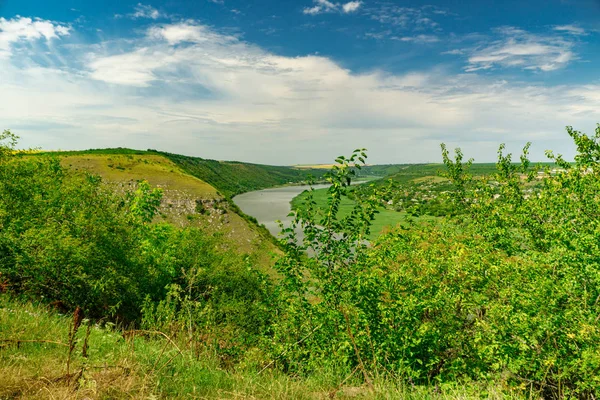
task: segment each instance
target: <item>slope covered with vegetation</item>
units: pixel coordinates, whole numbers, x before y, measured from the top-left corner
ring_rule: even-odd
[[[304,169],[282,166],[275,166],[226,161],[219,161],[167,153],[161,153],[188,173],[207,182],[224,194],[231,197],[241,193],[292,183],[300,183],[308,181],[310,177],[317,179],[322,178],[326,171],[319,169]]]
[[[261,253],[262,262],[265,266],[271,264],[269,253],[275,249],[268,233],[240,211],[229,199],[220,194],[216,188],[202,180],[186,172],[163,155],[155,151],[144,151],[119,148],[112,149],[97,149],[81,151],[41,152],[32,153],[36,158],[53,157],[59,158],[62,167],[81,173],[87,173],[100,176],[110,187],[120,193],[125,193],[136,189],[139,181],[145,180],[153,187],[159,187],[162,192],[162,198],[155,217],[156,221],[168,222],[177,226],[193,226],[200,227],[208,232],[222,234],[227,239],[223,245],[235,242],[234,249],[243,252],[252,252]]]
[[[205,182],[217,189],[221,194],[230,197],[246,192],[292,183],[303,183],[313,179],[317,180],[321,179],[327,171],[320,168],[298,168],[290,166],[279,166],[256,164],[234,161],[220,161],[176,154],[149,149],[144,151],[125,148],[108,148],[106,149],[93,149],[77,151],[39,152],[33,153],[39,156],[55,155],[84,157],[91,156],[122,156],[130,158],[134,156],[143,156],[143,158],[151,158],[155,156],[163,157],[169,160],[180,170]]]

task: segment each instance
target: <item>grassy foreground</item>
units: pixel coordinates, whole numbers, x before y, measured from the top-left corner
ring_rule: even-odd
[[[191,349],[186,344],[187,338],[172,339],[162,334],[150,331],[129,331],[117,329],[111,324],[90,326],[87,340],[88,320],[84,320],[75,337],[68,373],[69,338],[73,317],[62,315],[45,307],[19,301],[0,293],[0,399],[118,399],[123,398],[146,399],[166,398],[255,399],[316,399],[339,398],[390,399],[437,399],[474,398],[507,399],[507,393],[498,386],[467,384],[460,386],[434,386],[424,387],[399,385],[392,379],[375,378],[371,385],[358,385],[353,376],[341,377],[327,371],[311,377],[291,377],[266,367],[268,363],[257,363],[252,357],[234,369],[224,369],[219,358],[207,350],[199,348]],[[84,343],[87,355],[83,356]]]

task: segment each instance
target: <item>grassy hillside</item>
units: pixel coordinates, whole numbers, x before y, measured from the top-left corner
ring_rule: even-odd
[[[130,158],[134,156],[142,156],[146,157],[161,156],[169,160],[184,172],[206,182],[218,190],[221,194],[231,197],[241,193],[256,190],[292,183],[301,183],[312,177],[319,180],[327,171],[321,168],[263,165],[233,161],[220,161],[157,151],[152,149],[146,150],[139,150],[124,148],[108,148],[106,149],[93,149],[77,151],[39,152],[35,155],[46,155],[51,154],[63,156],[89,156],[93,155],[106,156],[125,156]]]
[[[231,197],[241,193],[291,183],[298,183],[306,181],[311,176],[316,179],[323,176],[327,171],[322,169],[301,169],[284,166],[275,166],[228,161],[219,161],[173,154],[169,153],[160,153],[168,158],[186,172],[207,182],[224,194]]]
[[[50,154],[61,157],[61,165],[75,171],[84,172],[99,175],[108,183],[121,193],[135,189],[139,180],[147,180],[151,186],[163,189],[163,197],[156,220],[169,222],[177,226],[198,226],[212,233],[218,233],[224,236],[223,246],[234,243],[231,247],[240,252],[257,252],[261,254],[261,264],[272,264],[270,253],[276,250],[266,232],[252,223],[213,186],[200,179],[185,172],[176,164],[161,154],[150,151],[142,151],[118,148],[80,151],[37,153],[36,157]]]

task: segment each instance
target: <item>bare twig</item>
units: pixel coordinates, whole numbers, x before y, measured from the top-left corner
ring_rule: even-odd
[[[341,310],[346,321],[347,326],[347,330],[354,348],[355,353],[359,362],[359,366],[363,374],[365,381],[371,390],[375,390],[373,384],[365,368],[353,334],[352,334],[350,326],[350,322],[346,312],[343,309]]]
[[[72,326],[69,332],[69,348],[66,366],[66,375],[70,377],[70,366],[72,354],[75,347],[76,342],[75,337],[83,319],[83,312],[78,305],[73,314]]]
[[[82,357],[87,358],[88,356],[87,352],[88,348],[89,337],[91,333],[91,322],[88,321],[87,330],[86,329],[86,334],[82,348]]]
[[[169,344],[168,340],[162,347],[161,352],[155,361],[154,366],[153,364],[152,370],[155,370],[158,363],[161,359],[163,355],[166,350],[168,344]]]
[[[178,353],[177,353],[168,360],[158,369],[155,371],[158,372],[160,371],[169,364],[178,356],[182,353],[182,350],[179,350]]]

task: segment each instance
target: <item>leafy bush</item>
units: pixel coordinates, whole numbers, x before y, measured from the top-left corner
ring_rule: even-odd
[[[592,138],[568,128],[578,150],[575,166],[549,153],[557,168],[546,168],[542,175],[530,167],[526,147],[518,165],[500,147],[496,174],[477,178],[469,174],[470,161],[464,165],[460,150],[453,162],[443,146],[447,175],[454,186],[450,200],[465,212],[435,224],[394,230],[369,247],[362,241],[378,201],[377,197],[359,200],[350,218],[337,219],[340,198],[345,195],[358,152],[348,160],[341,158],[329,177],[331,184],[328,210],[320,216],[309,196],[294,224],[303,228],[305,237],[299,244],[292,228],[287,229],[286,255],[277,266],[285,278],[279,290],[286,303],[275,330],[277,361],[286,369],[310,372],[327,363],[349,373],[361,369],[366,382],[373,373],[393,374],[411,382],[422,383],[464,380],[498,380],[517,388],[538,391],[546,396],[597,396],[600,385],[600,301],[600,261],[598,257],[600,197],[600,126]],[[315,257],[305,258],[305,250],[313,250]]]
[[[163,194],[144,181],[138,182],[135,192],[117,195],[96,176],[76,173],[62,168],[58,158],[44,156],[24,157],[14,151],[17,137],[5,131],[0,139],[8,142],[0,150],[0,282],[15,293],[44,300],[66,310],[80,306],[90,317],[115,319],[124,323],[140,324],[152,320],[154,328],[171,328],[157,317],[155,309],[171,307],[174,319],[188,331],[198,332],[202,327],[211,326],[211,331],[235,332],[240,349],[265,326],[270,314],[266,307],[268,288],[265,278],[253,270],[253,257],[245,257],[220,250],[222,237],[208,234],[197,228],[178,229],[169,224],[153,222]],[[183,289],[182,302],[174,304],[173,300]],[[189,312],[193,306],[194,312],[191,319]]]

